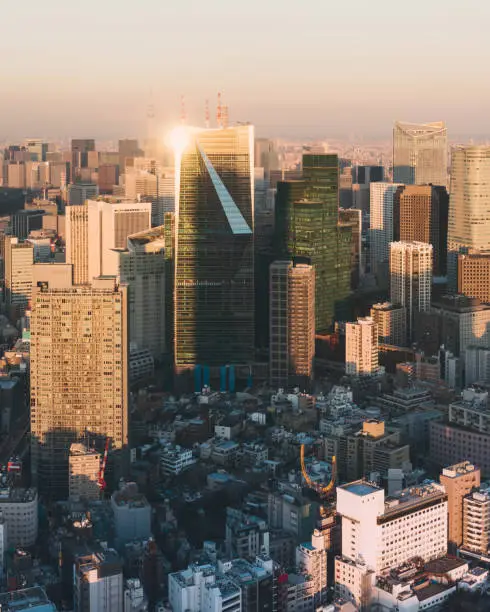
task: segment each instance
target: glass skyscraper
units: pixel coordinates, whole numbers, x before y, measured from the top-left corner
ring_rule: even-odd
[[[350,269],[352,238],[352,231],[350,226],[340,226],[338,222],[339,168],[337,155],[319,154],[304,154],[303,159],[303,180],[279,182],[276,203],[276,257],[281,258],[291,258],[297,263],[306,263],[314,266],[316,278],[315,301],[315,321],[317,333],[327,333],[331,328],[334,320],[347,320],[347,303],[350,292]]]
[[[176,185],[174,312],[174,357],[177,371],[197,365],[209,367],[251,363],[254,358],[254,221],[253,126],[246,126],[214,130],[187,130],[188,141],[177,160]]]
[[[393,182],[408,185],[424,185],[431,184],[441,186],[447,186],[447,130],[444,122],[438,122],[423,124],[396,122],[393,131]]]

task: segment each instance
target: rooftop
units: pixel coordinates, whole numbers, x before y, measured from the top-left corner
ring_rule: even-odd
[[[56,612],[56,607],[51,603],[43,589],[38,587],[29,588],[0,594],[0,609],[4,612],[17,612],[25,610],[29,610],[39,612]]]
[[[432,583],[416,591],[416,595],[419,601],[421,602],[436,596],[454,587],[438,583]]]
[[[434,482],[427,482],[421,485],[402,490],[398,494],[385,498],[385,511],[383,517],[390,517],[406,510],[417,506],[428,501],[440,499],[444,499],[446,495],[444,487]]]
[[[14,487],[4,487],[0,489],[0,504],[9,502],[10,503],[25,503],[32,502],[37,499],[37,490],[34,488],[27,488],[29,489]]]
[[[425,570],[430,573],[437,574],[444,574],[457,568],[467,565],[467,563],[464,559],[453,557],[442,557],[442,558],[433,560],[428,562],[425,566]]]
[[[377,486],[365,481],[357,481],[338,487],[358,496],[365,496],[376,492],[382,490]]]
[[[477,471],[477,467],[468,461],[464,461],[450,466],[443,469],[443,476],[450,478],[456,478],[463,475]]]

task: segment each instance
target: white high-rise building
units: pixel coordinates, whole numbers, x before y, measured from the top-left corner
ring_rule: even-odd
[[[430,309],[432,280],[433,248],[430,244],[419,242],[393,242],[390,246],[390,300],[392,304],[404,306],[407,312],[407,328],[408,340],[412,338],[414,323],[414,316],[416,312],[428,311]]]
[[[437,122],[422,124],[396,122],[393,131],[393,164],[394,182],[410,185],[426,185],[431,184],[441,186],[446,186],[447,180],[447,130],[444,122]]]
[[[370,248],[371,272],[376,273],[380,263],[387,263],[389,259],[389,245],[393,240],[393,217],[394,197],[397,189],[403,185],[399,183],[374,182],[370,184],[370,230],[369,234]]]
[[[314,608],[316,609],[327,601],[327,554],[324,534],[315,529],[311,538],[311,543],[300,544],[296,549],[296,569],[301,574],[309,576],[310,582],[310,594]]]
[[[378,355],[378,330],[377,325],[371,316],[363,318],[358,318],[357,322],[346,323],[346,374],[355,376],[366,375],[371,375],[377,373],[379,368]]]
[[[490,222],[490,146],[469,146],[453,149],[452,154],[448,233],[448,279],[449,285],[453,290],[457,290],[457,259],[458,253],[463,253],[469,250],[482,251],[490,251],[490,233],[488,229]]]
[[[337,511],[342,519],[342,555],[335,560],[336,591],[338,595],[354,600],[359,607],[369,603],[369,592],[376,575],[382,574],[417,556],[427,561],[446,555],[448,537],[447,496],[442,485],[432,483],[404,490],[395,495],[385,499],[384,490],[368,482],[356,481],[337,488]]]

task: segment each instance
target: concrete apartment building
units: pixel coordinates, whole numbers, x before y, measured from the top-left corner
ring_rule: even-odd
[[[388,302],[374,304],[371,308],[370,315],[377,326],[378,334],[378,343],[403,347],[407,345],[406,322],[406,309],[402,306],[392,304]]]
[[[303,388],[308,387],[313,375],[313,362],[315,350],[315,271],[313,266],[301,264],[295,265],[289,261],[277,261],[270,265],[270,367],[270,383],[273,388],[287,388],[292,385],[299,385]]]
[[[490,558],[490,491],[488,489],[475,491],[463,499],[463,540],[461,551],[464,556],[475,557],[483,560],[487,562]]]
[[[7,528],[7,537],[8,547],[13,548],[21,547],[22,548],[34,546],[38,536],[38,507],[39,503],[38,494],[36,488],[29,488],[7,487],[0,490],[0,512]]]
[[[342,553],[335,561],[335,588],[337,595],[344,597],[363,607],[369,604],[370,594],[375,576],[394,568],[415,557],[421,557],[425,562],[445,555],[447,550],[447,496],[442,486],[434,483],[406,489],[393,496],[385,498],[384,490],[368,482],[356,481],[337,488],[337,511],[342,521]]]
[[[364,376],[377,374],[379,370],[378,353],[378,328],[374,319],[370,317],[358,318],[357,322],[350,323],[346,323],[346,366],[345,371],[347,375],[356,376]]]
[[[433,247],[429,244],[418,242],[392,242],[390,246],[390,301],[394,304],[399,304],[405,307],[407,312],[407,333],[409,342],[413,335],[415,313],[429,310],[431,301]]]
[[[95,278],[91,287],[75,286],[65,282],[54,282],[50,279],[37,288],[33,299],[31,322],[31,402],[32,462],[33,475],[47,494],[67,496],[68,491],[68,450],[71,443],[77,441],[87,429],[96,434],[110,438],[116,473],[120,475],[123,467],[123,451],[128,441],[128,332],[127,287],[116,283],[114,278]]]
[[[123,582],[122,563],[116,552],[111,549],[80,556],[75,559],[73,575],[74,583],[73,587],[74,609],[77,612],[124,612],[123,603]]]
[[[480,470],[468,461],[463,462],[444,468],[440,477],[440,482],[445,488],[448,498],[448,544],[451,552],[454,554],[456,550],[463,542],[463,502],[465,497],[475,489],[480,487]]]

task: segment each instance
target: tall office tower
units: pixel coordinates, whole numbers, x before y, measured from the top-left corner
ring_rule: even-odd
[[[490,303],[490,252],[469,251],[469,253],[458,255],[457,270],[457,292],[464,295],[477,298],[486,303]]]
[[[394,240],[393,233],[394,197],[399,187],[403,186],[399,183],[392,183],[379,182],[370,184],[370,228],[369,232],[370,248],[371,272],[377,273],[380,268],[381,264],[388,264],[389,258],[389,244]]]
[[[380,182],[384,181],[384,166],[364,165],[353,165],[351,169],[352,179],[353,184],[369,184],[375,182]]]
[[[300,385],[304,388],[309,386],[313,372],[313,361],[315,349],[315,272],[312,266],[301,264],[295,266],[289,261],[277,261],[271,264],[269,289],[270,301],[270,327],[269,338],[270,346],[269,357],[270,383],[273,388],[287,388],[291,385]]]
[[[130,341],[139,347],[149,349],[156,360],[160,359],[167,350],[166,344],[165,287],[166,282],[165,273],[166,266],[165,253],[164,227],[162,226],[128,236],[127,249],[120,251],[119,274],[121,282],[128,285],[129,319]]]
[[[429,244],[418,242],[393,242],[390,246],[390,287],[391,303],[405,306],[407,313],[407,329],[408,341],[412,339],[414,328],[414,321],[415,313],[429,311],[431,298],[433,246]]]
[[[377,325],[378,333],[378,340],[380,344],[384,344],[403,347],[407,345],[406,323],[406,309],[402,306],[393,304],[389,302],[379,303],[373,305],[370,312],[371,317]]]
[[[116,164],[109,164],[105,163],[99,165],[98,176],[98,184],[99,190],[101,194],[112,194],[115,185],[117,185],[119,180],[119,166]]]
[[[139,148],[138,139],[120,139],[119,142],[119,162],[120,172],[124,174],[125,170],[126,158],[141,157],[145,153]]]
[[[70,167],[70,162],[60,161],[58,162],[49,162],[49,166],[50,184],[52,187],[59,188],[65,187],[70,182],[71,178]]]
[[[430,184],[442,186],[447,186],[447,156],[448,152],[447,135],[447,130],[444,122],[438,122],[422,124],[395,122],[393,133],[393,181],[408,185],[421,185]]]
[[[342,226],[347,226],[351,228],[352,234],[351,257],[351,289],[356,290],[364,269],[362,258],[362,210],[353,208],[347,209],[339,208],[339,224]]]
[[[22,316],[31,299],[32,289],[32,270],[34,262],[34,248],[32,244],[28,242],[21,242],[18,238],[6,236],[5,241],[5,257],[4,266],[5,288],[5,302],[13,317]]]
[[[11,188],[26,189],[26,166],[25,162],[10,162],[6,164],[6,168],[3,173],[6,174],[7,186]]]
[[[253,241],[254,215],[253,150],[253,126],[241,126],[234,128],[188,132],[189,142],[176,160],[175,282],[174,297],[174,357],[177,371],[194,365],[219,366],[230,364],[250,364],[254,359],[254,264]]]
[[[433,248],[433,275],[443,277],[446,273],[448,219],[449,198],[445,187],[426,185],[427,186],[410,185],[401,187],[395,193],[393,221],[394,233],[394,240],[409,242],[417,241],[431,244]]]
[[[122,561],[113,549],[107,549],[102,551],[76,557],[73,569],[74,589],[73,595],[74,603],[74,611],[79,612],[121,612],[125,611],[123,597],[123,582]]]
[[[30,154],[33,161],[41,162],[46,161],[46,157],[48,150],[49,145],[41,139],[34,138],[32,139],[27,139],[25,142],[25,146],[27,150]]]
[[[95,278],[91,287],[76,287],[59,279],[50,279],[35,289],[32,302],[31,329],[31,433],[32,470],[42,492],[50,496],[66,498],[68,491],[68,466],[70,443],[77,441],[88,429],[95,435],[109,437],[114,454],[115,472],[121,474],[124,464],[124,450],[128,443],[128,343],[127,287],[116,284],[114,278]]]
[[[66,207],[66,262],[72,265],[73,269],[73,284],[78,285],[84,285],[89,283],[88,268],[88,252],[89,248],[88,229],[88,206],[85,204]]]
[[[75,183],[68,186],[68,205],[83,205],[87,200],[91,200],[97,198],[99,194],[99,189],[98,185],[91,183]]]
[[[346,366],[345,370],[347,375],[360,376],[376,374],[379,370],[378,351],[378,330],[377,325],[371,317],[358,318],[357,322],[346,323]]]
[[[352,233],[351,227],[338,225],[338,180],[339,172],[337,155],[317,154],[304,154],[303,159],[303,180],[279,182],[276,199],[275,217],[275,251],[278,258],[289,258],[298,263],[307,263],[315,267],[316,297],[316,333],[329,333],[334,320],[345,320],[347,316],[347,303],[350,292],[350,280]]]
[[[72,139],[71,144],[71,154],[70,159],[72,167],[72,180],[79,179],[81,176],[81,168],[89,168],[89,153],[94,152],[95,150],[95,139]]]
[[[99,200],[95,201],[89,200],[87,204],[88,211],[87,215],[88,221],[88,283],[95,277],[102,276],[117,276],[119,269],[119,249],[126,249],[128,236],[149,229],[151,225],[151,203],[125,202],[117,202]]]
[[[490,218],[490,146],[470,146],[463,148],[457,148],[452,151],[450,202],[449,229],[448,234],[448,285],[455,292],[458,284],[457,273],[457,256],[470,250],[477,251],[490,251],[490,233],[487,228]]]
[[[480,469],[471,464],[468,460],[464,462],[444,468],[440,477],[440,482],[445,488],[448,498],[448,544],[450,548],[450,552],[454,555],[463,542],[463,499],[476,488],[480,487]]]
[[[254,151],[255,167],[259,167],[264,169],[265,178],[269,179],[270,173],[271,171],[278,170],[280,166],[279,161],[279,157],[276,150],[274,141],[266,138],[255,138]]]

